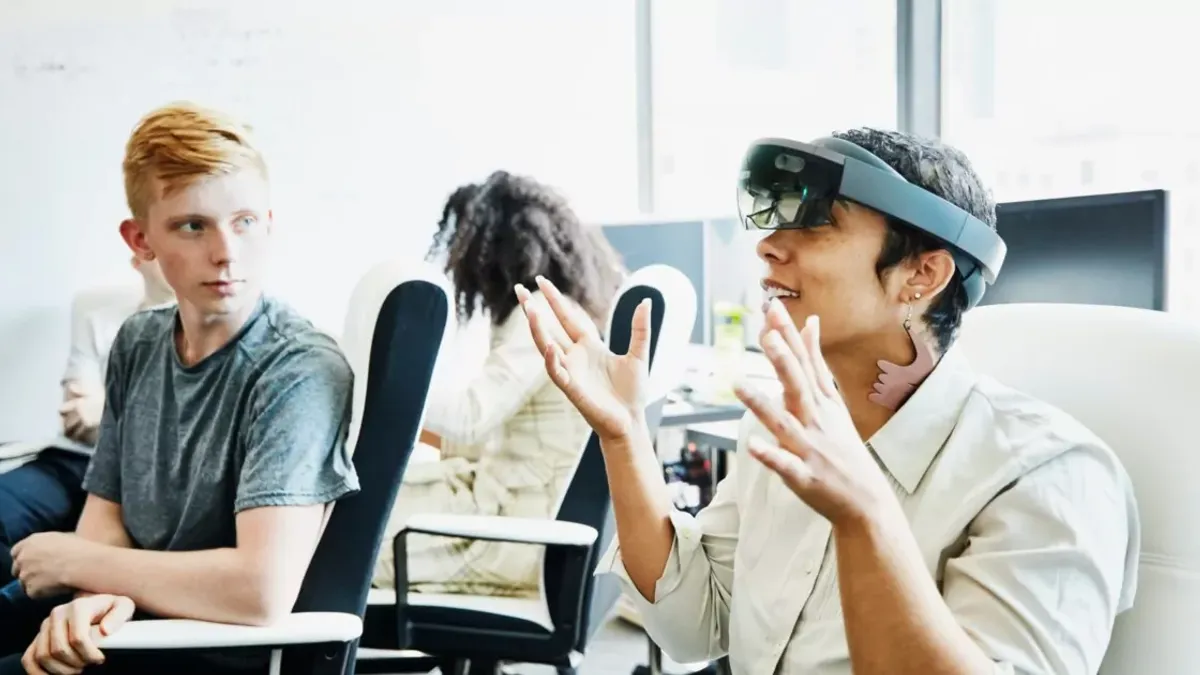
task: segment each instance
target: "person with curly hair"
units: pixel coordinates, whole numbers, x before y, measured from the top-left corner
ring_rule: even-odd
[[[552,518],[592,429],[545,373],[544,358],[532,338],[525,314],[512,291],[517,284],[534,285],[538,276],[553,281],[570,304],[599,331],[625,274],[619,259],[598,228],[583,225],[563,197],[532,179],[498,170],[483,183],[461,186],[447,200],[428,257],[443,262],[453,290],[459,324],[484,315],[490,324],[490,348],[480,371],[461,385],[433,387],[428,401],[422,441],[440,448],[440,460],[409,464],[388,524],[373,580],[375,587],[394,588],[395,578],[391,540],[414,513],[442,513]],[[521,596],[537,594],[539,548],[527,545],[410,535],[406,539],[408,588],[413,591]]]

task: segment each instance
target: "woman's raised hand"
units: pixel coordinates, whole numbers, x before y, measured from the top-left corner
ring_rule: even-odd
[[[615,355],[599,336],[591,319],[579,308],[565,299],[554,284],[539,276],[537,283],[547,302],[550,312],[542,303],[536,302],[528,289],[518,284],[515,290],[528,319],[534,340],[545,358],[545,366],[550,377],[580,412],[602,441],[623,439],[641,423],[648,387],[648,372],[650,337],[650,300],[644,300],[634,311],[629,349],[626,355]]]

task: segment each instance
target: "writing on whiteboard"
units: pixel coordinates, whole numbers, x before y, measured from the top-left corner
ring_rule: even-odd
[[[180,72],[195,72],[196,68],[221,70],[263,67],[294,55],[295,47],[285,44],[286,31],[280,26],[234,26],[225,12],[178,10],[159,15],[114,21],[59,21],[40,27],[36,35],[15,31],[6,33],[0,41],[0,78],[5,69],[18,79],[59,78],[71,79],[86,74],[98,74],[136,77],[139,70],[168,68]]]

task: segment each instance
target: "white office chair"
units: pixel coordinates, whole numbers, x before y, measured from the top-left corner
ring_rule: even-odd
[[[1191,675],[1200,671],[1200,541],[1195,524],[1200,520],[1200,457],[1190,425],[1200,407],[1200,328],[1172,314],[1118,307],[1047,304],[985,306],[966,313],[960,343],[978,370],[1067,411],[1106,441],[1119,456],[1132,480],[1139,505],[1142,539],[1137,593],[1133,609],[1119,616],[1101,675]]]
[[[667,316],[663,322],[658,344],[668,348],[657,352],[650,376],[649,400],[658,401],[677,389],[683,381],[688,363],[688,348],[697,314],[696,290],[687,276],[669,265],[656,264],[637,269],[629,276],[618,293],[618,299],[629,289],[642,285],[658,289],[663,295],[669,307]],[[607,324],[612,325],[619,303],[614,303]]]
[[[122,319],[136,312],[143,299],[144,291],[141,283],[131,282],[85,289],[77,293],[72,302],[72,319],[85,317],[98,312],[111,314],[116,320],[104,322],[112,333],[91,336],[97,343],[97,351],[106,352],[113,342]],[[96,383],[103,386],[103,382]]]
[[[544,545],[539,598],[512,598],[456,594],[397,593],[389,590],[373,589],[364,645],[382,648],[360,655],[359,672],[413,672],[430,667],[426,654],[451,672],[461,672],[469,664],[471,673],[494,673],[503,662],[543,663],[555,666],[560,673],[574,673],[589,641],[614,606],[620,591],[616,581],[608,577],[597,579],[593,572],[597,560],[614,535],[607,479],[598,440],[591,434],[552,520],[442,514],[413,516],[395,540],[396,580],[401,589],[406,578],[404,541],[406,531],[458,537]],[[619,291],[609,315],[607,337],[612,350],[623,354],[629,346],[632,313],[643,298],[651,298],[652,356],[650,371],[651,397],[662,397],[670,387],[660,383],[659,364],[680,357],[692,331],[696,310],[695,291],[685,275],[673,268],[657,264],[632,273]],[[646,416],[652,431],[657,428],[662,400],[655,400]],[[401,646],[419,653],[388,651]]]
[[[353,399],[354,464],[362,490],[336,503],[304,579],[293,614],[273,626],[251,627],[182,620],[132,621],[99,644],[103,650],[171,651],[218,650],[249,647],[271,649],[271,671],[349,675],[354,672],[355,656],[371,579],[385,525],[422,422],[427,392],[449,314],[449,300],[434,268],[424,264],[390,262],[378,265],[361,280],[351,298],[342,345],[356,375]]]

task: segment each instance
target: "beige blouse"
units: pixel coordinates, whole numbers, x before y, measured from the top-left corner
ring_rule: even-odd
[[[424,427],[442,437],[442,460],[461,457],[475,464],[476,490],[485,489],[489,482],[509,493],[550,492],[547,509],[553,511],[577,463],[590,432],[588,424],[546,374],[543,358],[533,340],[525,313],[518,307],[501,325],[492,327],[489,352],[478,375],[463,385],[438,388],[436,381],[427,403]],[[545,303],[538,292],[533,301]]]
[[[1064,412],[976,373],[958,348],[952,348],[910,399],[868,443],[898,496],[923,554],[928,571],[961,626],[995,664],[995,673],[1038,675],[1096,673],[1117,615],[1131,606],[1135,594],[1140,535],[1137,507],[1128,477],[1116,456],[1101,440]],[[652,599],[644,598],[627,579],[615,541],[599,570],[618,573],[652,637],[677,661],[697,661],[728,654],[735,675],[847,675],[851,672],[830,525],[795,496],[778,477],[753,460],[744,460],[723,480],[712,503],[696,517],[674,512],[675,541]],[[742,424],[739,453],[750,435],[772,436],[749,414]]]

